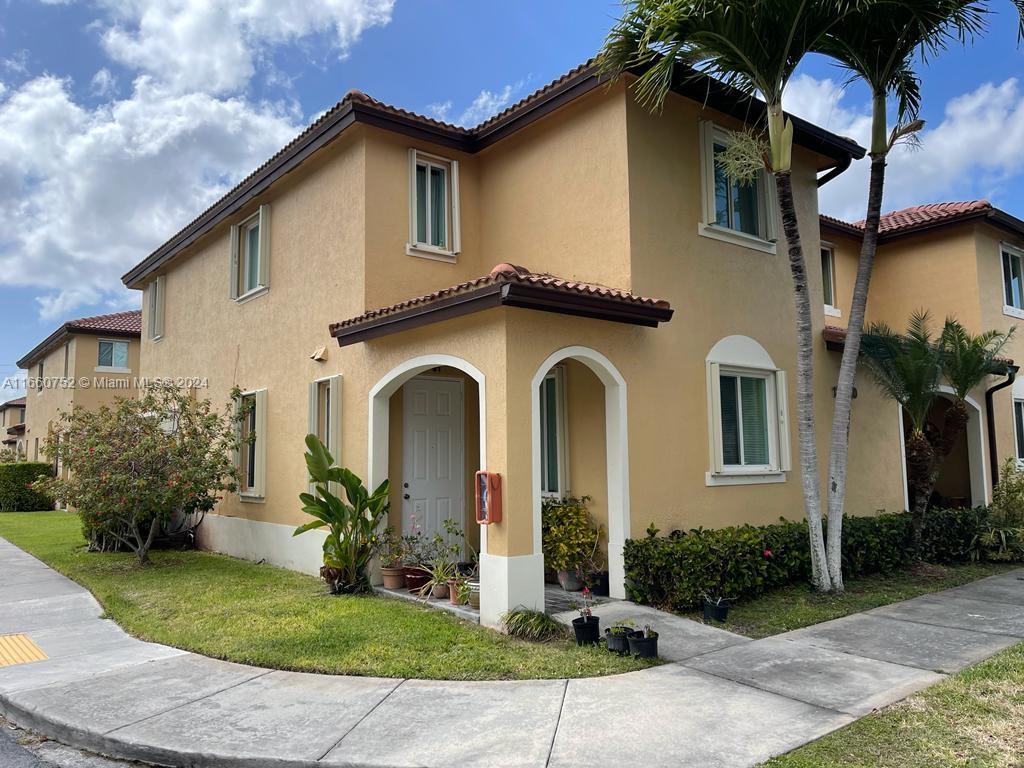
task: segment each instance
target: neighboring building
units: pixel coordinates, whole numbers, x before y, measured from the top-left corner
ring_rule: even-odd
[[[19,360],[17,366],[27,371],[27,387],[24,437],[26,455],[29,460],[44,460],[43,448],[62,411],[70,411],[74,406],[89,409],[112,403],[116,397],[134,396],[137,392],[136,380],[139,375],[141,312],[136,310],[67,321]]]
[[[14,451],[19,458],[25,458],[25,443],[24,438],[26,401],[25,397],[19,397],[0,404],[0,448]]]
[[[789,261],[776,243],[778,223],[770,178],[744,188],[723,177],[713,160],[744,120],[763,116],[764,105],[708,79],[686,79],[656,116],[637,105],[623,81],[606,87],[585,64],[472,130],[444,124],[351,92],[296,139],[123,277],[127,286],[144,291],[143,375],[209,378],[208,398],[222,404],[236,384],[253,403],[254,446],[240,456],[244,487],[208,515],[199,535],[204,547],[315,573],[322,555],[316,537],[291,537],[304,518],[297,496],[307,485],[302,438],[310,429],[322,436],[338,460],[373,485],[389,477],[394,485],[391,523],[405,532],[415,523],[431,534],[447,516],[464,523],[481,554],[482,620],[492,625],[510,606],[542,606],[541,498],[566,493],[592,496],[591,510],[607,531],[612,595],[623,596],[622,542],[647,530],[768,522],[804,515],[794,424],[795,326]],[[897,407],[864,387],[856,403],[848,508],[854,515],[904,508]],[[865,153],[858,145],[795,118],[794,181],[797,210],[811,255],[818,251],[818,181]],[[502,474],[503,520],[486,528],[473,524],[473,473],[480,468]],[[826,447],[838,359],[822,342],[816,352],[819,438]],[[817,260],[810,259],[816,306],[823,306]],[[821,335],[827,317],[817,310],[814,330]]]
[[[930,311],[936,333],[946,317],[956,317],[972,334],[990,330],[1008,331],[1024,319],[1024,221],[993,207],[986,200],[921,205],[886,214],[881,219],[879,243],[867,304],[867,322],[883,322],[895,330],[903,331],[912,312],[923,309]],[[993,376],[970,394],[970,421],[966,432],[944,465],[936,490],[950,504],[983,504],[991,499],[991,486],[998,477],[997,466],[1009,456],[1024,458],[1024,378]],[[831,286],[835,306],[849,308],[859,255],[862,221],[852,225],[823,215],[821,219],[822,264],[833,264]],[[830,327],[825,336],[834,349],[841,349],[848,312],[826,307]],[[1003,354],[1019,363],[1024,359],[1024,336],[1018,332]],[[948,390],[932,409],[931,422],[939,426],[948,401]],[[875,387],[867,381],[859,387],[862,393]]]

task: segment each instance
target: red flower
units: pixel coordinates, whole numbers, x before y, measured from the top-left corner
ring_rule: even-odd
[[[771,558],[773,555],[772,551],[769,549],[765,549],[762,555],[766,558]]]

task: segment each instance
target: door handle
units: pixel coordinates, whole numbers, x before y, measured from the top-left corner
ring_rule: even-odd
[[[406,493],[404,494],[403,495],[403,499],[408,500],[410,499],[410,494]]]

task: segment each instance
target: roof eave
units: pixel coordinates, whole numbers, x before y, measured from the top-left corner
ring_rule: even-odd
[[[27,369],[37,362],[39,358],[46,354],[69,336],[79,335],[98,336],[106,336],[120,338],[141,338],[141,332],[119,329],[102,329],[73,327],[70,323],[65,323],[15,363],[19,369]]]

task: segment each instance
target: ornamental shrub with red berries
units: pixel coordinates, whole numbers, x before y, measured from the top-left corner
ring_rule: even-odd
[[[84,532],[92,549],[105,549],[110,541],[135,553],[140,564],[148,563],[149,551],[161,527],[185,516],[210,511],[223,493],[237,490],[238,473],[233,457],[239,446],[237,424],[241,416],[230,403],[221,413],[215,410],[208,400],[198,400],[182,389],[166,386],[148,388],[137,398],[118,399],[113,407],[104,406],[92,412],[79,408],[63,413],[44,450],[47,457],[61,468],[59,475],[39,482],[40,489],[77,511],[82,519]]]

